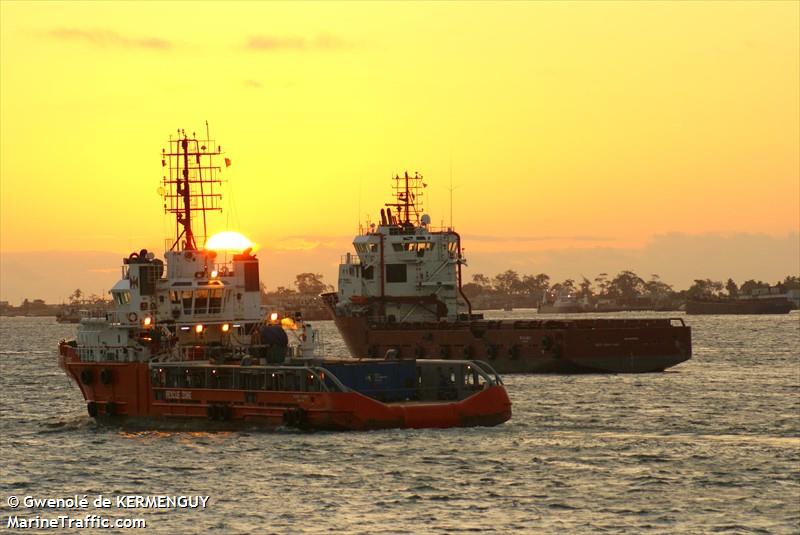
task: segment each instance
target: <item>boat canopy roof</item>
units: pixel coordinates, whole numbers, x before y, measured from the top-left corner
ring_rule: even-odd
[[[111,292],[116,291],[130,290],[130,280],[128,279],[121,279],[111,288]]]

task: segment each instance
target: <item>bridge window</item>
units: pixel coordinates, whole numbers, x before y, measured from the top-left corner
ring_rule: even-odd
[[[130,303],[131,299],[131,295],[130,291],[124,291],[113,292],[114,297],[115,301],[118,305],[125,305]]]
[[[183,314],[192,314],[192,307],[193,293],[190,289],[181,291],[181,296],[183,307]]]
[[[204,289],[200,289],[196,291],[195,298],[195,307],[194,314],[206,314],[208,305],[208,297],[209,291]]]
[[[219,288],[209,290],[209,313],[219,313],[221,310],[222,299],[223,293],[223,289]]]
[[[386,264],[386,281],[390,283],[402,283],[407,281],[406,264]]]
[[[367,280],[372,280],[374,277],[374,266],[370,266],[366,267],[362,265],[361,267],[362,269],[362,277]]]

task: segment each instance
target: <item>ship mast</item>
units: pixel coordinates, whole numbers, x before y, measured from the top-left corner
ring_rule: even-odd
[[[392,179],[395,181],[393,194],[395,202],[385,204],[386,207],[393,207],[397,216],[397,220],[396,224],[409,225],[418,225],[422,209],[422,199],[423,194],[422,189],[427,186],[422,182],[423,176],[415,172],[413,177],[409,176],[408,172],[405,172],[403,179],[397,175]],[[388,224],[393,224],[390,220]]]
[[[168,241],[168,250],[184,250],[193,251],[198,249],[198,241],[204,244],[207,237],[206,212],[221,211],[221,194],[215,188],[221,185],[220,168],[214,159],[223,153],[218,145],[214,151],[214,139],[198,139],[194,133],[189,137],[184,130],[179,130],[177,139],[169,138],[169,149],[162,149],[162,167],[168,168],[168,173],[162,177],[163,187],[159,190],[163,196],[165,213],[174,214],[176,219],[175,238]],[[198,235],[194,220],[198,216],[202,217],[202,235]]]

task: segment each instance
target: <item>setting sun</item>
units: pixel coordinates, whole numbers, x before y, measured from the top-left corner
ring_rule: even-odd
[[[234,231],[224,231],[213,235],[206,241],[206,249],[217,251],[242,251],[249,248],[255,248],[255,245],[247,238],[241,234]]]

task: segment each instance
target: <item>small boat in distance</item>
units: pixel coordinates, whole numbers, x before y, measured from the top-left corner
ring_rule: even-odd
[[[580,302],[574,293],[562,291],[558,294],[553,302],[544,302],[539,305],[537,312],[543,314],[553,313],[554,314],[589,312],[590,308],[585,304]]]
[[[500,377],[488,363],[468,359],[440,361],[327,359],[317,354],[313,329],[301,320],[263,315],[260,299],[259,261],[250,247],[224,251],[205,248],[206,212],[219,210],[220,168],[215,161],[223,152],[213,140],[190,137],[182,131],[162,153],[164,209],[176,218],[176,233],[163,261],[144,248],[123,259],[122,276],[112,289],[112,309],[100,317],[81,317],[76,339],[59,342],[59,365],[81,390],[90,416],[100,423],[150,429],[220,429],[287,426],[303,429],[350,430],[498,425],[511,418],[511,404]]]
[[[110,305],[107,301],[99,301],[95,302],[89,301],[79,302],[61,306],[56,316],[56,321],[60,323],[79,323],[82,317],[103,317],[108,310]]]

